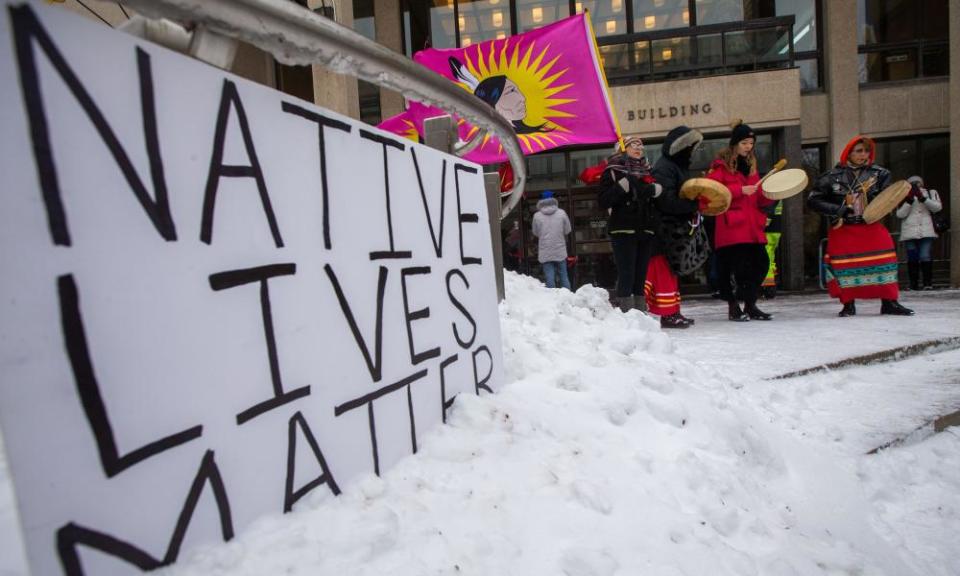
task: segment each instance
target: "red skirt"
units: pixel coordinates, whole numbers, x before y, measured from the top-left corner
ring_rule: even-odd
[[[895,300],[899,298],[897,257],[893,240],[886,228],[879,223],[864,225],[854,225],[846,224],[837,229],[831,228],[828,234],[827,253],[824,258],[828,291],[830,295],[845,303],[858,299],[882,299]]]
[[[666,257],[662,255],[652,256],[649,262],[644,289],[645,299],[650,313],[662,316],[669,316],[680,311],[680,297],[678,280],[672,271]]]

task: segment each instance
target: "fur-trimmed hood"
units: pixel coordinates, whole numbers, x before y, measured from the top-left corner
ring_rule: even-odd
[[[703,135],[698,131],[685,126],[680,126],[671,130],[667,135],[662,145],[663,154],[670,157],[674,157],[684,150],[689,149],[693,150],[697,146],[703,141]]]

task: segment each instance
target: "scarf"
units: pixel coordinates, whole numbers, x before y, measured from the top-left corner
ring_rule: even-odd
[[[744,156],[737,155],[736,170],[742,174],[746,177],[750,176],[751,168],[751,164]]]
[[[625,153],[620,153],[610,158],[607,165],[607,170],[612,170],[615,176],[619,177],[624,174],[628,174],[646,182],[651,177],[651,167],[649,161],[645,156],[638,159],[632,158]]]

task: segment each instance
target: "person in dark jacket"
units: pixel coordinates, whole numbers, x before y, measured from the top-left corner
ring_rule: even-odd
[[[824,262],[829,293],[844,305],[838,316],[847,317],[856,315],[855,299],[876,298],[882,299],[881,314],[912,315],[913,311],[899,304],[898,263],[893,240],[881,222],[866,224],[862,216],[867,204],[891,183],[891,173],[875,163],[875,144],[869,137],[857,136],[848,142],[841,154],[839,163],[817,180],[808,197],[807,204],[811,209],[828,217],[831,223]]]
[[[651,252],[653,230],[651,218],[650,200],[659,195],[662,188],[653,181],[649,162],[645,156],[642,140],[638,137],[631,137],[624,140],[624,151],[614,155],[608,161],[601,178],[600,206],[608,211],[607,232],[610,238],[617,270],[616,303],[623,312],[633,307],[644,309],[644,289],[647,267]]]
[[[662,154],[655,164],[653,170],[653,177],[664,189],[654,202],[652,216],[654,222],[655,238],[653,255],[650,260],[645,287],[648,307],[651,313],[660,315],[661,328],[686,328],[693,324],[694,320],[684,317],[680,312],[680,297],[677,271],[672,269],[665,254],[677,248],[676,244],[683,241],[676,238],[674,232],[684,227],[690,228],[702,224],[698,201],[681,198],[678,193],[684,182],[690,178],[689,171],[692,155],[703,140],[702,134],[685,126],[679,126],[669,131],[662,146]]]

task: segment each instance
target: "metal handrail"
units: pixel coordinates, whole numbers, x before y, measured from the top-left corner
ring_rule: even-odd
[[[269,52],[280,62],[291,65],[320,64],[338,73],[349,74],[454,114],[483,129],[488,130],[497,136],[507,155],[514,172],[514,185],[509,198],[501,207],[501,220],[516,206],[523,194],[526,178],[526,164],[512,125],[481,100],[443,77],[349,29],[287,0],[123,0],[128,5],[147,17],[169,19],[201,26],[221,35],[242,40]]]

